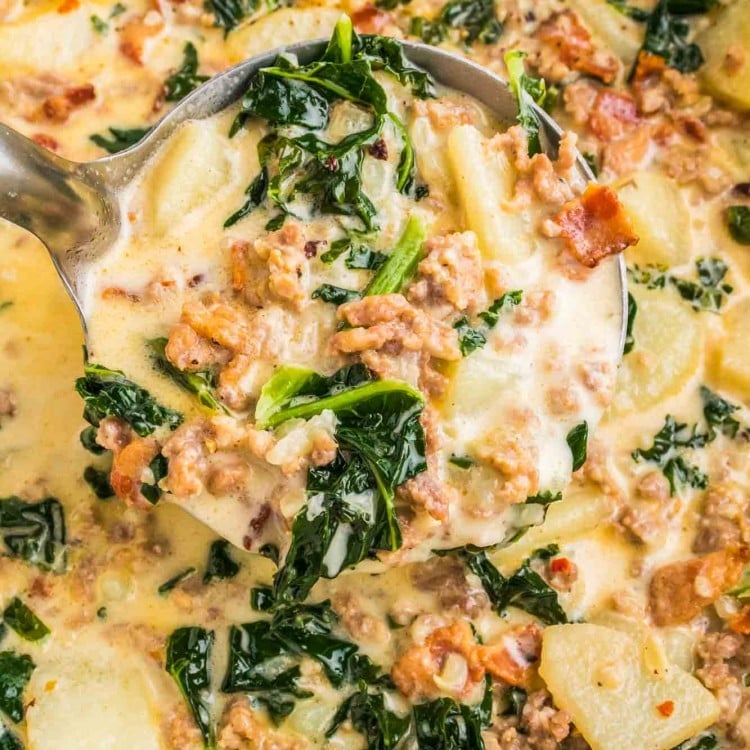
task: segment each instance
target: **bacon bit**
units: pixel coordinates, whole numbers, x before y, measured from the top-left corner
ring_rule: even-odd
[[[555,223],[561,227],[560,237],[565,241],[567,251],[587,268],[595,268],[604,257],[621,252],[638,241],[630,220],[619,201],[615,192],[608,187],[590,184],[581,196],[565,204],[555,219]]]
[[[65,97],[72,105],[77,106],[92,100],[96,98],[95,90],[93,85],[89,83],[78,86],[72,86],[67,88],[65,92]]]
[[[376,159],[381,160],[388,160],[388,151],[387,146],[384,140],[380,138],[368,147],[368,153]]]
[[[305,242],[304,249],[304,254],[306,258],[310,259],[316,257],[319,247],[327,245],[327,240],[310,240]]]
[[[541,648],[542,628],[535,622],[525,626],[518,627],[505,634],[499,643],[487,645],[479,645],[477,649],[480,660],[488,673],[494,677],[514,686],[527,686],[531,678],[533,666],[539,659]],[[512,641],[512,648],[508,648],[507,640]]]
[[[572,569],[572,563],[567,557],[558,557],[550,561],[549,566],[549,572],[566,574],[570,573]]]
[[[393,22],[392,14],[379,9],[369,4],[358,10],[352,13],[352,22],[356,30],[361,33],[372,34],[381,34],[387,26]]]
[[[137,294],[118,287],[108,287],[102,291],[101,295],[102,299],[108,300],[117,299],[124,299],[130,302],[138,302],[142,301],[142,297]]]
[[[142,481],[141,477],[152,461],[159,453],[159,445],[154,439],[131,436],[130,442],[119,451],[114,452],[113,462],[110,477],[110,483],[114,493],[128,504],[143,509],[149,509],[154,506],[141,494]]]
[[[601,141],[608,142],[620,137],[633,128],[639,121],[636,102],[632,97],[627,94],[613,91],[607,89],[603,89],[598,92],[588,120],[588,126],[592,133]]]
[[[57,7],[57,12],[61,14],[66,14],[71,12],[77,9],[80,5],[80,0],[65,0]]]
[[[728,626],[731,631],[744,635],[750,635],[750,605],[746,605],[742,610],[731,618]]]
[[[62,94],[49,97],[43,102],[42,107],[43,114],[49,119],[55,122],[63,122],[67,120],[73,109],[95,99],[96,95],[93,84],[84,84],[79,86],[71,86],[66,88]]]
[[[673,714],[674,710],[674,701],[669,700],[655,706],[657,710],[663,717],[668,718]]]
[[[734,185],[732,189],[732,193],[737,196],[750,197],[750,182],[742,182]]]
[[[155,35],[164,27],[164,21],[157,11],[151,10],[148,14],[135,16],[127,21],[120,29],[120,51],[135,63],[139,65],[143,64],[143,54],[146,40]],[[147,23],[146,18],[153,22]]]
[[[656,76],[660,77],[666,69],[666,60],[662,57],[642,50],[639,55],[633,78],[636,84],[641,83],[646,79],[652,76]]]
[[[54,152],[58,150],[60,145],[56,139],[46,134],[40,133],[31,136],[31,140],[44,148]]]
[[[614,56],[603,50],[597,50],[592,42],[590,33],[581,23],[577,14],[570,9],[554,14],[540,26],[536,34],[539,39],[557,50],[560,61],[570,69],[590,74],[606,83],[612,83],[617,75],[620,65]]]

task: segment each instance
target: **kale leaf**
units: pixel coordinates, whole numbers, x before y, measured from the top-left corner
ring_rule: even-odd
[[[495,5],[494,0],[450,0],[439,13],[439,20],[448,27],[462,30],[465,36],[465,42],[470,45],[477,41],[486,44],[494,44],[499,38],[503,29],[502,25],[495,15]]]
[[[719,747],[717,737],[712,734],[704,734],[684,741],[677,746],[672,750],[715,750]]]
[[[634,326],[638,308],[636,300],[630,292],[628,292],[627,320],[626,327],[626,333],[623,350],[623,355],[630,353],[635,345],[635,341],[633,333]]]
[[[173,102],[179,101],[208,79],[210,76],[198,75],[198,52],[192,42],[187,41],[183,49],[183,60],[181,66],[166,79],[164,86],[164,94],[166,101]]]
[[[204,6],[206,11],[214,15],[215,25],[224,29],[226,34],[235,28],[247,17],[257,10],[260,4],[258,0],[205,0]]]
[[[143,128],[133,128],[129,129],[110,127],[108,129],[110,137],[100,134],[94,134],[90,136],[90,140],[97,145],[111,154],[118,153],[134,145],[144,138],[153,129],[149,127]]]
[[[66,527],[63,507],[56,498],[48,498],[37,503],[26,502],[15,496],[0,499],[0,531],[4,543],[9,553],[43,569],[61,573],[66,567]]]
[[[239,573],[240,565],[231,556],[229,550],[229,543],[225,540],[220,539],[215,541],[210,545],[208,560],[205,572],[203,578],[203,583],[207,584],[214,580],[219,580],[230,579],[234,577]]]
[[[102,365],[87,363],[84,368],[84,376],[76,380],[75,389],[85,402],[84,417],[90,424],[97,426],[104,417],[113,416],[127,422],[138,435],[142,437],[152,434],[158,427],[166,424],[172,431],[182,422],[182,415],[159,404],[147,391],[125,377],[121,371],[108,369]]]
[[[636,265],[627,267],[627,274],[629,279],[635,283],[645,285],[648,290],[665,288],[669,276],[667,273],[667,267],[663,265],[650,264],[643,267]]]
[[[744,245],[750,245],[750,206],[740,205],[728,206],[725,213],[726,223],[729,231],[733,239],[738,243]]]
[[[718,313],[726,298],[733,290],[732,286],[723,281],[728,271],[728,266],[719,258],[700,258],[696,263],[698,281],[694,282],[676,277],[670,277],[670,282],[675,286],[682,298],[689,302],[695,311],[703,310]]]
[[[0,710],[16,723],[22,721],[24,714],[23,692],[35,667],[34,661],[27,655],[21,655],[11,651],[1,651],[0,656]]]
[[[317,287],[313,292],[311,296],[312,299],[320,299],[324,302],[339,305],[356,300],[361,298],[361,293],[355,290],[352,290],[325,283]]]
[[[17,597],[13,597],[6,607],[3,613],[3,620],[6,625],[16,632],[19,636],[28,641],[34,642],[45,638],[50,632],[49,628],[44,624],[28,606]]]
[[[699,433],[695,424],[691,430],[686,423],[678,423],[670,414],[666,416],[664,426],[654,435],[652,446],[647,449],[636,449],[631,454],[634,461],[639,462],[643,460],[655,463],[669,481],[670,494],[674,495],[680,486],[687,485],[704,490],[708,483],[708,477],[697,467],[688,463],[682,453],[682,449],[692,449],[704,447],[708,441],[708,435]]]
[[[174,631],[167,640],[165,669],[173,677],[189,707],[203,738],[204,745],[207,749],[214,747],[214,727],[210,712],[207,692],[210,688],[210,659],[215,633],[200,627],[182,627]]]
[[[445,40],[447,33],[447,25],[439,19],[430,19],[420,16],[415,16],[410,19],[409,34],[420,38],[424,43],[432,45],[437,45]]]
[[[181,583],[189,579],[196,573],[196,568],[193,566],[189,566],[168,579],[157,588],[157,592],[160,596],[164,596],[175,588]]]
[[[347,698],[341,705],[334,716],[326,732],[326,738],[332,737],[344,721],[349,720],[356,731],[364,736],[367,750],[395,750],[408,731],[411,723],[410,716],[401,716],[387,709],[382,691],[372,693],[365,682],[360,682],[357,691]]]
[[[704,63],[704,58],[698,45],[687,41],[690,30],[688,22],[678,11],[683,8],[690,14],[697,12],[705,12],[705,10],[687,10],[692,4],[678,4],[671,0],[659,0],[647,19],[642,51],[662,57],[668,66],[676,69],[683,73],[689,73],[698,69]]]
[[[88,465],[83,472],[83,478],[97,498],[101,500],[107,500],[113,497],[115,494],[109,479],[110,471],[100,469],[92,465]]]
[[[14,734],[0,723],[0,750],[24,750],[23,746],[17,736]]]
[[[572,457],[572,470],[576,471],[582,467],[586,460],[587,455],[588,425],[586,421],[582,421],[570,430],[566,438]]]
[[[345,260],[346,267],[350,269],[377,270],[381,267],[388,257],[386,254],[374,250],[364,245],[351,246],[348,256]]]
[[[147,341],[151,350],[153,363],[157,369],[172,380],[183,389],[196,395],[200,403],[209,409],[227,414],[227,408],[214,396],[215,380],[215,374],[209,371],[201,371],[193,372],[180,370],[170,362],[166,355],[166,347],[168,339],[162,337]]]
[[[517,120],[526,133],[528,141],[528,155],[532,156],[542,152],[540,133],[542,126],[541,120],[533,104],[542,106],[546,97],[546,85],[544,79],[531,77],[525,71],[524,58],[528,55],[521,51],[510,51],[503,56],[508,72],[510,89],[516,100],[518,108]]]
[[[472,327],[467,317],[463,316],[456,321],[453,327],[458,331],[459,346],[462,356],[467,356],[478,349],[484,347],[487,341],[486,332],[494,328],[498,322],[500,313],[506,305],[513,306],[520,304],[523,294],[521,290],[514,290],[503,294],[493,302],[487,310],[479,313],[478,318],[483,322],[484,326]]]
[[[735,438],[740,430],[740,422],[732,416],[741,407],[727,401],[708,388],[702,385],[699,392],[703,405],[703,412],[708,428],[708,441],[713,440],[717,435],[717,431],[731,438]]]

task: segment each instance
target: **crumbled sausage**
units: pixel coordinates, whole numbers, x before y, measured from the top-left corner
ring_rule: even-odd
[[[420,590],[435,593],[438,598],[441,610],[455,610],[470,617],[477,617],[488,605],[488,597],[482,588],[476,588],[467,580],[465,567],[459,560],[452,556],[436,557],[423,562],[414,564],[409,571],[412,582]]]
[[[715,551],[750,542],[750,498],[739,486],[732,484],[718,484],[710,486],[704,495],[697,535],[694,544],[694,551],[700,553]]]
[[[119,28],[120,51],[133,62],[139,65],[143,65],[143,57],[146,41],[160,32],[164,25],[164,20],[161,14],[154,9],[146,13],[132,16]]]
[[[301,736],[287,729],[280,731],[275,728],[257,712],[253,710],[245,699],[240,699],[230,704],[222,718],[218,734],[218,743],[220,750],[306,750],[309,746],[308,740]]]
[[[652,578],[649,591],[650,611],[655,623],[660,626],[680,624],[691,620],[738,582],[745,564],[750,558],[750,548],[734,548],[715,552],[689,560],[667,564],[657,569]]]
[[[390,638],[390,631],[382,618],[375,617],[365,612],[360,596],[353,592],[344,590],[336,593],[332,599],[332,606],[340,618],[341,622],[354,639],[369,643],[386,644]]]
[[[168,340],[165,350],[166,357],[174,366],[181,370],[192,371],[206,370],[213,366],[227,364],[231,352],[209,339],[201,336],[190,326],[184,323],[177,323],[169,332]]]

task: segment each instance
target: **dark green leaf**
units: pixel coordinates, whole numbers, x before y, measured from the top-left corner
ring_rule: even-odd
[[[7,626],[16,632],[19,636],[28,641],[34,642],[45,638],[50,632],[49,628],[40,620],[30,608],[17,597],[13,597],[3,612],[3,620]]]
[[[350,269],[377,270],[383,265],[388,256],[363,245],[351,247],[349,254],[345,261],[346,267]]]
[[[215,19],[215,25],[224,29],[226,33],[234,29],[242,21],[258,9],[260,3],[256,0],[205,0],[205,8],[208,12],[213,14]]]
[[[208,409],[228,414],[226,407],[218,401],[214,394],[215,380],[214,374],[208,371],[183,371],[173,365],[166,356],[166,346],[169,339],[163,338],[156,338],[147,342],[152,354],[152,360],[157,370],[158,370],[171,379],[179,386],[185,390],[196,395],[199,402]]]
[[[499,39],[503,28],[496,16],[494,0],[450,0],[439,13],[439,20],[449,27],[460,30],[465,34],[465,43],[470,44],[477,40],[485,44],[493,44]]]
[[[667,267],[662,265],[650,265],[643,267],[636,265],[627,268],[627,272],[629,279],[635,283],[644,285],[650,290],[664,288],[669,277],[667,273]]]
[[[356,300],[361,298],[361,292],[347,289],[329,284],[322,284],[314,290],[311,296],[314,299],[320,299],[324,302],[339,305]]]
[[[24,714],[23,692],[35,667],[34,661],[27,655],[21,655],[11,651],[1,651],[0,656],[0,710],[13,721],[17,723],[23,720]]]
[[[210,675],[210,662],[214,636],[213,632],[200,627],[183,627],[174,631],[167,640],[165,669],[173,677],[190,709],[203,738],[204,746],[208,748],[214,748],[214,729],[209,707],[208,693],[211,684]]]
[[[83,471],[83,478],[89,486],[94,494],[101,500],[107,500],[115,495],[109,480],[109,472],[90,465]]]
[[[268,194],[268,185],[269,177],[267,168],[263,166],[258,174],[250,184],[245,192],[247,198],[242,207],[225,220],[223,227],[227,228],[233,225],[264,203]]]
[[[159,595],[163,596],[172,591],[176,586],[192,577],[196,572],[196,567],[191,566],[179,572],[167,580],[158,587],[157,591]]]
[[[165,100],[171,102],[176,102],[182,99],[210,77],[198,74],[198,57],[197,50],[193,44],[187,41],[183,49],[183,60],[181,66],[166,79],[164,86]]]
[[[527,53],[519,51],[512,51],[505,54],[504,58],[508,72],[510,88],[516,100],[518,108],[517,120],[526,133],[528,142],[528,155],[532,156],[542,152],[542,148],[540,136],[541,121],[534,107],[535,102],[539,106],[543,105],[546,95],[546,87],[544,79],[537,79],[530,76],[525,72],[524,59]]]
[[[411,17],[409,30],[409,34],[420,38],[424,43],[432,45],[437,45],[445,40],[447,33],[447,26],[442,20],[432,20],[419,16]]]
[[[94,30],[96,33],[103,35],[107,33],[109,29],[109,24],[97,15],[91,15],[90,18],[91,23]]]
[[[256,587],[250,590],[250,599],[251,607],[258,612],[267,612],[272,610],[275,604],[275,600],[273,594],[273,589],[269,587]]]
[[[458,335],[459,349],[464,357],[485,346],[487,340],[485,334],[481,329],[472,327],[469,322],[468,318],[464,316],[458,319],[453,326],[456,330]]]
[[[628,308],[626,328],[626,334],[624,343],[623,354],[627,354],[631,352],[635,344],[635,340],[633,334],[633,330],[637,312],[637,303],[632,294],[628,291]]]
[[[452,455],[449,460],[450,463],[459,467],[463,469],[468,469],[472,466],[476,464],[475,460],[469,457],[462,456]]]
[[[581,154],[589,168],[594,177],[598,177],[599,173],[599,167],[596,156],[590,152],[585,152]]]
[[[90,140],[97,145],[111,154],[118,153],[136,144],[142,139],[151,131],[151,127],[143,128],[135,128],[127,129],[112,127],[108,128],[110,138],[101,134],[95,134],[90,136]]]
[[[523,688],[511,686],[502,695],[508,707],[503,711],[503,715],[508,716],[514,716],[520,719],[527,699],[527,693]]]
[[[737,242],[744,245],[750,245],[750,206],[740,205],[734,205],[727,207],[725,215],[728,229],[733,239]]]
[[[553,493],[550,491],[544,491],[532,496],[527,497],[525,503],[534,504],[540,504],[546,506],[554,502],[562,500],[562,492]]]
[[[719,746],[716,736],[712,734],[703,734],[685,741],[672,749],[675,750],[716,750]]]
[[[514,290],[503,294],[493,302],[487,310],[479,313],[478,316],[490,329],[496,327],[501,311],[507,306],[516,306],[520,304],[523,294],[522,290]]]
[[[681,16],[672,12],[670,0],[659,0],[647,19],[645,34],[642,51],[662,57],[668,66],[676,69],[683,73],[689,73],[698,69],[705,61],[698,45],[687,41],[690,30],[688,22]]]
[[[97,429],[93,426],[88,426],[81,431],[79,438],[82,445],[86,450],[96,455],[100,455],[105,452],[105,448],[96,442]]]
[[[145,499],[153,505],[157,503],[163,493],[158,483],[167,476],[168,470],[168,459],[159,453],[149,464],[149,468],[153,475],[154,479],[153,483],[142,483],[140,490]]]
[[[219,580],[230,579],[236,576],[239,572],[240,566],[231,556],[229,552],[229,543],[225,540],[216,540],[210,545],[208,560],[205,572],[203,578],[203,583],[207,584],[214,580]]]
[[[690,303],[694,310],[699,311],[703,310],[717,313],[723,305],[727,295],[733,291],[732,287],[723,281],[728,271],[728,266],[719,258],[700,258],[696,263],[698,283],[672,276],[669,277],[670,283],[675,286],[681,296]]]
[[[703,413],[708,426],[709,439],[713,440],[717,435],[717,431],[731,438],[736,438],[741,425],[732,415],[741,407],[725,400],[705,386],[700,386],[700,394],[703,405]]]
[[[3,727],[0,721],[0,750],[24,750],[23,745],[16,735],[12,733],[9,729]]]
[[[173,430],[182,422],[182,416],[176,412],[159,404],[147,391],[126,378],[121,371],[112,370],[97,364],[89,364],[84,367],[85,376],[77,379],[74,387],[85,403],[84,417],[93,425],[97,426],[103,417],[114,416],[128,423],[139,436],[148,436],[159,426],[166,425]]]
[[[648,20],[650,16],[650,11],[634,6],[629,5],[625,0],[607,0],[607,3],[613,7],[619,12],[627,17],[640,22],[644,22]]]
[[[588,425],[586,421],[583,421],[571,429],[566,438],[572,457],[572,463],[573,471],[576,471],[582,467],[586,460],[587,452],[588,430]]]
[[[22,559],[42,569],[63,572],[66,564],[66,532],[63,506],[54,497],[35,503],[23,501],[15,496],[0,499],[0,532],[9,554]]]
[[[352,248],[352,242],[350,238],[343,238],[338,240],[333,241],[330,246],[330,249],[320,256],[321,261],[328,264],[333,262],[345,252],[351,248]]]

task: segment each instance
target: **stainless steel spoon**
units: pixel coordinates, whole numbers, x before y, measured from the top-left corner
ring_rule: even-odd
[[[324,39],[273,50],[245,61],[214,77],[189,95],[164,117],[140,143],[117,154],[86,163],[76,163],[54,155],[5,125],[0,125],[0,216],[33,233],[45,244],[61,278],[78,311],[85,331],[86,323],[83,305],[83,280],[87,266],[108,251],[119,234],[121,217],[119,195],[164,141],[185,121],[208,118],[229,106],[243,95],[250,81],[261,68],[271,65],[280,52],[294,53],[303,64],[318,57],[326,46]],[[516,102],[505,81],[484,68],[463,58],[433,47],[411,42],[402,42],[406,55],[411,62],[428,71],[440,83],[470,95],[485,105],[501,121],[512,122],[517,114]],[[243,507],[216,511],[216,504],[197,501],[180,505],[224,537],[241,547],[244,532]],[[547,154],[555,157],[562,130],[547,113],[537,108],[543,126],[542,143]],[[627,309],[624,263],[621,259],[614,268],[618,277],[622,311],[620,349],[624,343]],[[580,155],[577,164],[587,181],[595,178]]]

